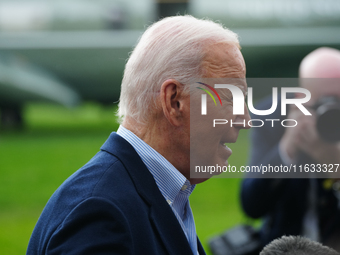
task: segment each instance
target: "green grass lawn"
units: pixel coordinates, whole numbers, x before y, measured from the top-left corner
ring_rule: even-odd
[[[95,104],[88,103],[74,109],[68,109],[58,106],[46,104],[31,104],[26,109],[25,114],[27,125],[24,131],[0,131],[0,254],[24,254],[33,228],[45,204],[54,191],[66,178],[83,165],[95,154],[111,132],[116,130],[119,125],[115,122],[114,107],[105,108]],[[240,179],[215,178],[198,185],[191,197],[191,204],[194,214],[198,234],[205,247],[209,237],[222,232],[226,229],[245,221],[244,217],[239,206],[238,198]],[[245,164],[247,155],[248,144],[247,131],[242,131],[237,144],[230,146],[233,150],[233,154],[230,159],[230,164],[238,166]]]

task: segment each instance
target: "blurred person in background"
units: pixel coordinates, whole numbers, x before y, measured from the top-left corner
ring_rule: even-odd
[[[38,220],[29,243],[27,254],[146,254],[201,255],[205,253],[197,237],[193,216],[188,199],[196,184],[206,180],[190,178],[190,135],[194,135],[190,128],[190,84],[192,80],[201,77],[218,77],[245,78],[245,65],[236,34],[221,25],[208,20],[199,20],[191,16],[177,16],[163,19],[150,26],[142,36],[126,64],[122,83],[118,115],[121,119],[121,124],[117,132],[112,133],[96,155],[83,167],[66,180],[51,197]],[[231,151],[218,140],[214,145],[217,159],[226,163]],[[242,126],[234,126],[222,134],[223,139],[235,141]],[[237,118],[232,115],[232,104],[228,100],[230,118]],[[249,115],[247,111],[244,116],[237,116],[248,122]]]
[[[273,179],[247,178],[242,181],[241,192],[241,202],[244,212],[252,218],[263,218],[263,224],[260,230],[260,234],[263,245],[267,244],[274,239],[284,235],[302,235],[316,241],[320,241],[339,250],[340,227],[339,190],[333,190],[339,187],[337,180],[333,179]],[[295,164],[340,164],[340,142],[326,141],[320,137],[316,127],[315,105],[319,104],[321,100],[330,97],[339,103],[340,97],[340,82],[316,86],[306,78],[340,78],[340,51],[330,48],[322,47],[308,54],[300,64],[299,77],[303,78],[300,84],[311,92],[311,100],[304,105],[311,111],[312,116],[306,116],[295,106],[288,109],[287,119],[295,119],[299,124],[294,128],[285,128],[279,125],[271,128],[271,123],[267,124],[260,128],[253,128],[251,135],[251,152],[249,165],[270,165],[275,166]],[[255,119],[283,119],[279,108],[269,116],[256,116]],[[259,103],[256,109],[270,109],[272,100],[267,99]]]
[[[265,246],[263,250],[260,253],[260,255],[340,255],[336,251],[315,241],[299,236],[283,236],[283,237],[276,239],[269,244]]]

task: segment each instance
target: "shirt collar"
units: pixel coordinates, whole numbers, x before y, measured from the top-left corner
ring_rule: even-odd
[[[153,176],[158,187],[163,196],[167,201],[171,205],[174,201],[177,195],[181,191],[186,190],[190,195],[196,185],[191,185],[189,181],[166,159],[159,153],[137,136],[132,132],[120,125],[116,133],[121,136],[131,144],[141,158],[144,163],[150,172]]]

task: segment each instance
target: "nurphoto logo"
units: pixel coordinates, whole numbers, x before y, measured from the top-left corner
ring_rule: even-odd
[[[295,105],[305,115],[312,115],[306,108],[303,104],[309,101],[311,97],[310,91],[304,88],[298,87],[281,87],[281,115],[284,116],[287,114],[286,109],[286,105]],[[222,102],[221,98],[216,89],[227,89],[231,92],[233,100],[233,115],[245,115],[245,106],[244,108],[245,97],[244,92],[237,86],[229,84],[215,84],[214,87],[205,83],[201,82],[197,82],[211,90],[217,97],[220,102],[221,107],[222,106]],[[264,116],[272,114],[277,108],[278,104],[278,88],[273,86],[272,91],[272,105],[269,109],[261,110],[255,109],[253,102],[253,88],[249,86],[247,93],[247,103],[249,111],[254,114]],[[217,106],[216,101],[214,97],[211,92],[204,88],[195,87],[202,90],[207,93],[207,94],[202,94],[201,97],[201,115],[207,115],[207,95],[208,94],[214,102],[215,106]],[[259,119],[252,119],[248,121],[248,125],[252,127],[261,127],[264,125],[264,121]],[[281,121],[281,124],[286,127],[294,127],[298,124],[296,120],[292,119],[286,119]],[[288,98],[286,95],[290,93],[301,93],[305,95],[305,97],[300,98]],[[214,128],[217,124],[227,124],[229,121],[225,119],[214,119],[213,124]],[[274,122],[278,119],[266,119],[266,121],[271,121],[273,128],[274,126]],[[260,125],[254,125],[253,122],[260,122]],[[287,122],[293,122],[293,125],[288,125]],[[232,125],[232,122],[229,123]]]
[[[286,115],[286,105],[291,104],[295,105],[306,115],[312,115],[302,104],[308,102],[311,97],[311,93],[306,88],[290,87],[286,88],[281,88],[281,115]],[[232,94],[233,98],[233,115],[244,115],[244,105],[245,97],[241,89],[235,85],[227,84],[215,84],[214,87],[207,84],[200,82],[196,82],[203,85],[213,91],[218,98],[222,106],[222,102],[220,96],[214,88],[218,88],[229,89]],[[253,103],[253,88],[249,86],[248,91],[248,106],[251,113],[258,115],[269,115],[273,113],[277,108],[278,102],[278,98],[277,87],[272,88],[273,92],[272,94],[273,102],[271,108],[266,110],[258,110],[254,108]],[[202,94],[201,99],[201,114],[206,116],[207,112],[207,99],[206,94]],[[303,98],[287,98],[287,93],[302,93],[307,96]],[[216,101],[211,93],[207,90],[200,87],[196,87],[208,93],[216,105]]]

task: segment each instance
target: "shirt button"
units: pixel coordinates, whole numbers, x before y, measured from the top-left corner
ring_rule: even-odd
[[[166,200],[169,205],[171,205],[172,202],[168,199]]]
[[[185,191],[186,190],[188,186],[187,185],[183,185],[181,189],[183,191]]]

